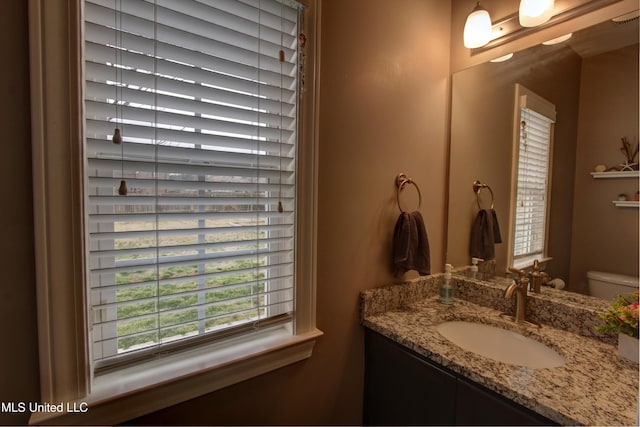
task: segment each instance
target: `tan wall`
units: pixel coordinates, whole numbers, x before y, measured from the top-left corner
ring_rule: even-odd
[[[2,227],[0,242],[0,267],[2,274],[0,281],[0,322],[2,326],[3,344],[0,353],[0,402],[37,400],[39,392],[38,385],[38,366],[35,303],[35,287],[31,177],[28,46],[27,19],[27,2],[20,0],[0,1],[0,26],[4,35],[0,38],[0,49],[6,59],[4,67],[0,67],[0,91],[5,99],[0,104],[2,137],[0,141],[2,152],[0,159],[0,172],[2,187],[3,207],[0,211],[0,223]],[[13,413],[0,413],[0,424],[25,424],[29,414]]]
[[[362,333],[358,318],[358,295],[361,290],[393,282],[390,263],[392,231],[398,212],[395,202],[395,176],[402,171],[419,183],[423,198],[422,210],[430,237],[433,272],[442,271],[445,218],[447,122],[448,114],[450,1],[323,0],[320,127],[319,218],[317,319],[323,332],[311,359],[139,419],[137,423],[210,424],[361,424],[364,359]],[[21,328],[5,331],[5,338],[12,342],[12,351],[0,352],[0,401],[38,401],[37,348],[35,322],[29,137],[27,19],[26,1],[6,0],[0,3],[5,53],[12,59],[11,66],[2,68],[3,93],[13,100],[2,104],[4,156],[2,156],[6,203],[11,203],[11,210],[3,210],[3,276],[0,298],[0,311],[4,324],[21,324]],[[0,423],[25,424],[28,414],[0,414]]]
[[[619,150],[622,146],[619,138],[626,136],[637,141],[639,128],[638,85],[638,45],[628,47],[584,60],[582,76],[576,169],[576,187],[572,246],[571,281],[576,284],[577,290],[585,291],[586,271],[593,270],[638,276],[639,242],[639,217],[637,208],[617,208],[611,202],[620,192],[633,196],[638,189],[638,179],[608,179],[594,180],[589,174],[598,163],[613,167],[626,159]]]

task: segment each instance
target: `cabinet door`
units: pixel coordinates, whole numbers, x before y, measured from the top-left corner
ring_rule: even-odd
[[[478,385],[466,381],[459,378],[457,388],[456,425],[555,425],[552,421],[522,406]]]
[[[455,377],[423,360],[390,340],[365,328],[365,372],[364,421],[365,425],[453,425],[455,420],[455,399],[456,381]]]

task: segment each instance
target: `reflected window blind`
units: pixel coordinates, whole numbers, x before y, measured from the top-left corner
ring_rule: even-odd
[[[520,137],[518,161],[514,248],[514,260],[515,264],[523,260],[531,261],[535,258],[542,259],[545,249],[547,210],[549,189],[550,157],[550,148],[552,133],[552,120],[529,108],[522,108],[520,112]]]
[[[199,341],[224,337],[292,319],[294,307],[294,265],[298,72],[298,5],[292,1],[260,0],[85,0],[85,119],[88,244],[88,279],[93,360],[101,367]],[[112,142],[116,127],[121,130],[122,144]],[[123,180],[127,195],[119,194]]]

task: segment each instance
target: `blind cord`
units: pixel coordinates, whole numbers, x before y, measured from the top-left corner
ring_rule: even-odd
[[[156,258],[155,269],[156,301],[157,307],[156,311],[157,333],[157,346],[162,346],[161,321],[160,300],[160,262],[159,207],[159,172],[158,159],[159,155],[158,146],[158,54],[158,31],[157,27],[158,19],[158,11],[157,0],[154,0],[153,7],[153,80],[154,89],[153,94],[154,125],[153,127],[154,149],[154,169],[155,215],[155,254]]]
[[[281,2],[280,21],[280,49],[279,53],[280,73],[280,116],[279,139],[279,176],[278,199],[278,210],[279,214],[284,212],[282,201],[282,148],[283,140],[282,142],[283,134],[283,105],[282,107],[283,99],[283,64],[285,60],[285,54],[283,46],[284,42],[283,32],[284,28],[283,22],[284,18],[284,6]]]
[[[116,77],[115,88],[115,96],[116,126],[112,140],[114,144],[120,145],[121,153],[121,180],[118,190],[118,194],[122,196],[127,195],[128,191],[124,174],[124,147],[122,133],[120,127],[123,122],[122,91],[122,41],[122,5],[121,0],[117,0],[117,8],[114,3],[115,17],[115,53],[115,61],[114,65]]]
[[[257,155],[256,188],[257,192],[256,196],[257,200],[256,207],[256,247],[255,270],[255,287],[252,291],[252,295],[255,290],[257,320],[253,323],[255,328],[260,319],[260,303],[259,299],[260,279],[260,195],[260,154],[261,126],[261,74],[261,27],[262,5],[262,1],[259,0],[258,7],[258,26],[257,49],[257,65],[258,79],[257,77],[258,93],[257,126],[257,148],[256,157]]]

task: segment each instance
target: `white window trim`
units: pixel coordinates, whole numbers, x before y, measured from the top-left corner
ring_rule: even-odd
[[[529,108],[549,118],[555,122],[556,118],[556,113],[555,106],[548,101],[522,85],[515,83],[515,92],[513,134],[511,182],[511,200],[509,224],[509,233],[507,253],[507,260],[508,266],[520,269],[526,269],[532,267],[534,262],[535,257],[525,258],[515,261],[514,257],[515,223],[517,192],[520,134],[521,108]],[[552,259],[548,254],[548,239],[549,221],[547,220],[545,226],[545,244],[543,250],[543,256],[538,258],[538,262],[546,262]],[[552,179],[553,149],[554,139],[552,126],[552,130],[549,150],[550,150],[548,184],[549,193],[552,185]],[[547,203],[546,210],[546,216],[548,220],[550,212],[550,203]]]
[[[316,340],[323,333],[315,327],[316,229],[317,210],[316,206],[318,145],[317,112],[318,92],[320,0],[303,1],[307,7],[307,46],[305,85],[309,101],[301,106],[301,122],[315,125],[302,127],[298,162],[300,170],[310,171],[300,175],[298,186],[298,228],[296,286],[296,321],[293,335],[276,328],[247,343],[239,339],[233,350],[210,352],[216,344],[204,347],[185,353],[147,362],[163,368],[145,376],[139,367],[105,376],[91,384],[87,345],[84,256],[82,117],[81,2],[74,0],[29,0],[31,119],[37,302],[41,403],[63,404],[65,411],[33,413],[29,424],[57,423],[68,424],[116,424],[207,393],[310,357]],[[66,412],[67,405],[87,412]]]

